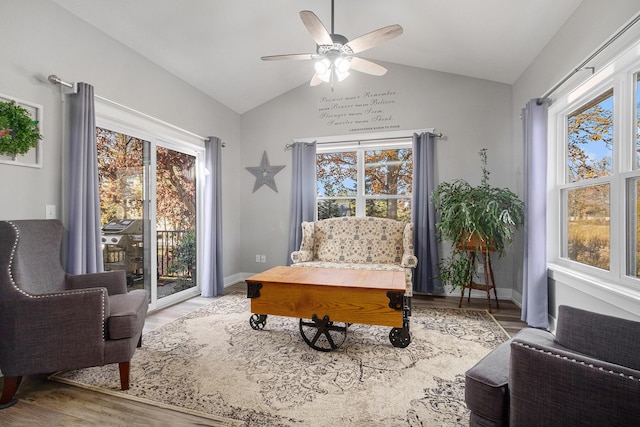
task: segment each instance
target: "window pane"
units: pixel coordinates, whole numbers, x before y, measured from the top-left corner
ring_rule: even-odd
[[[144,235],[144,199],[145,187],[144,164],[144,141],[134,137],[102,128],[96,128],[96,135],[103,249],[104,271],[125,270],[129,289],[150,288],[149,276],[144,274],[148,266],[148,259],[145,267],[145,256],[149,245],[145,245],[146,239]]]
[[[369,216],[394,219],[409,222],[411,219],[411,199],[370,199],[366,200],[366,215]]]
[[[627,257],[627,275],[637,278],[640,277],[640,229],[637,224],[640,218],[640,199],[638,195],[640,192],[640,178],[634,178],[628,181],[628,201],[629,205],[628,214],[628,222],[627,245],[629,257]]]
[[[640,72],[636,76],[637,84],[636,82],[635,99],[635,107],[636,113],[635,117],[636,125],[636,131],[635,146],[634,155],[635,159],[634,166],[635,169],[640,169]]]
[[[568,212],[567,217],[567,257],[572,260],[607,270],[610,268],[610,213],[609,184],[566,190]]]
[[[322,199],[318,201],[318,220],[336,217],[349,216],[356,216],[356,203],[355,199]]]
[[[157,147],[156,154],[156,214],[158,245],[157,263],[158,273],[158,298],[162,298],[189,288],[196,286],[196,198],[196,157],[191,155],[163,147]]]
[[[576,182],[581,180],[611,175],[612,171],[613,117],[613,91],[609,91],[595,100],[570,115],[568,119],[567,163],[568,177],[568,182]]]
[[[318,196],[355,196],[357,193],[357,157],[356,152],[338,152],[336,153],[325,153],[317,154],[317,192]]]
[[[412,162],[411,149],[406,148],[402,149],[374,150],[365,151],[365,195],[410,195],[412,190]]]

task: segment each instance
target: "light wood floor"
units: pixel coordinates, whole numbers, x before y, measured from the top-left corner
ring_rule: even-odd
[[[222,425],[208,419],[178,412],[79,388],[47,380],[47,375],[37,375],[24,378],[17,394],[19,400],[16,405],[0,411],[0,425],[8,427],[19,426],[153,426],[215,426]],[[152,330],[211,301],[209,298],[197,297],[148,315],[145,325],[145,332]],[[500,301],[500,309],[495,308],[495,301],[492,299],[492,314],[504,329],[512,336],[527,325],[520,320],[520,308],[510,301]],[[458,308],[459,295],[453,295],[444,297],[414,296],[411,303],[415,306]],[[472,299],[469,305],[465,297],[462,308],[487,309],[487,299]],[[246,285],[242,282],[227,288],[227,292],[246,290]]]

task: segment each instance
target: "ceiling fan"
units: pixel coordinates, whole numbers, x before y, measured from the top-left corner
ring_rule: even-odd
[[[403,30],[401,26],[396,24],[377,29],[350,41],[345,36],[334,33],[334,0],[331,0],[331,33],[329,33],[317,16],[311,11],[304,10],[299,13],[304,24],[317,46],[316,53],[290,54],[264,56],[260,59],[268,61],[275,60],[315,60],[315,73],[310,82],[310,86],[316,86],[324,82],[331,82],[332,89],[334,80],[343,81],[349,74],[349,69],[376,76],[381,76],[388,72],[386,68],[371,61],[355,56],[355,55],[396,37],[402,34]]]

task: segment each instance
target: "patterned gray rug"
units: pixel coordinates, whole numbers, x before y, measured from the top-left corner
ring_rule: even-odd
[[[414,307],[411,319],[412,343],[404,349],[392,347],[388,338],[390,328],[364,325],[349,325],[346,340],[338,350],[326,353],[314,350],[305,344],[299,332],[297,319],[269,315],[264,330],[254,331],[249,324],[249,301],[244,294],[232,294],[213,299],[212,303],[143,336],[143,348],[138,349],[132,361],[131,390],[120,392],[117,365],[54,374],[52,379],[106,393],[208,417],[222,425],[273,426],[467,426],[469,415],[464,403],[464,372],[509,336],[488,312],[483,311]]]

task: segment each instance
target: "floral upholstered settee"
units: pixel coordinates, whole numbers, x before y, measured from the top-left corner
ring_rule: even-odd
[[[292,267],[315,267],[404,271],[406,280],[406,297],[412,296],[412,270],[417,264],[417,259],[414,255],[413,240],[413,224],[385,218],[363,217],[341,217],[302,223],[302,240],[300,250],[291,253]]]

